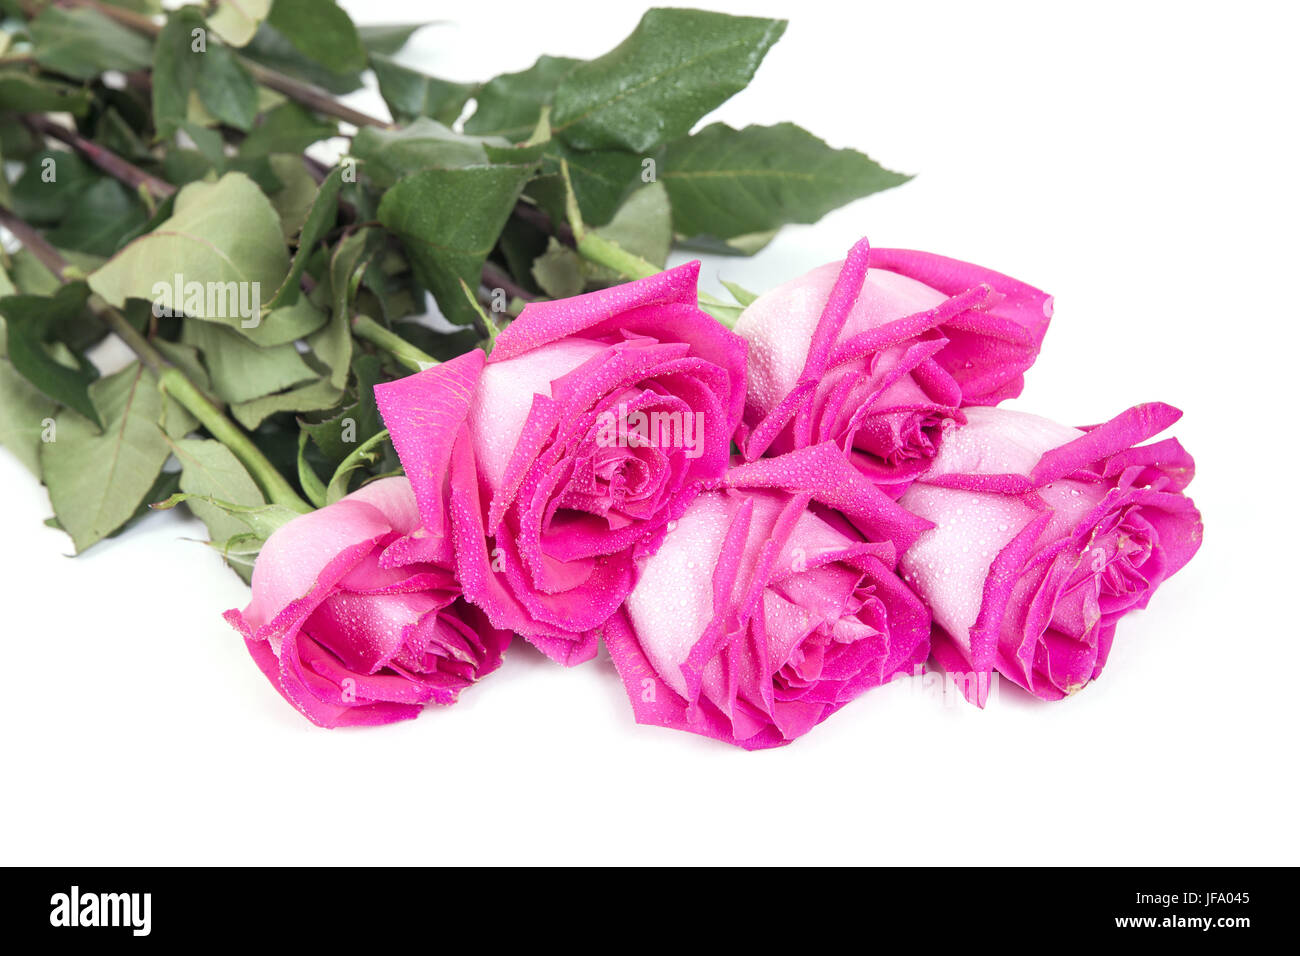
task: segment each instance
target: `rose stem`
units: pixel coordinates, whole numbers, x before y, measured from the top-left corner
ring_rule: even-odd
[[[482,270],[482,283],[487,289],[498,288],[503,290],[513,298],[517,298],[525,302],[533,301],[535,296],[517,283],[503,270],[494,263],[486,262]]]
[[[416,373],[441,363],[368,316],[359,314],[352,319],[352,328],[354,336],[368,341],[389,354],[403,366]]]
[[[63,142],[117,180],[137,191],[146,191],[154,199],[165,199],[175,194],[177,190],[175,186],[148,173],[105,148],[81,136],[77,133],[39,114],[26,114],[22,120],[37,134]]]
[[[663,271],[650,262],[624,249],[615,242],[586,229],[570,179],[567,162],[561,159],[561,174],[565,185],[566,197],[565,205],[567,218],[576,241],[577,252],[583,257],[594,263],[613,270],[628,279],[634,280],[647,278]],[[733,307],[708,293],[697,290],[698,301],[701,308],[709,313],[724,326],[732,328],[735,321],[726,314]]]
[[[337,101],[325,91],[264,66],[232,50],[237,60],[258,83],[276,91],[316,111],[358,126],[373,126],[391,128],[392,124],[351,108]],[[97,0],[65,0],[75,6],[91,7],[110,19],[151,37],[157,37],[163,28],[148,16],[123,8],[102,3]]]
[[[158,376],[160,389],[171,396],[232,452],[247,469],[272,504],[282,505],[303,513],[312,510],[240,427],[224,415],[178,368],[174,366],[113,307],[92,302],[90,308],[139,358],[141,362]],[[10,231],[62,283],[66,283],[69,265],[63,257],[34,227],[0,206],[0,224]]]

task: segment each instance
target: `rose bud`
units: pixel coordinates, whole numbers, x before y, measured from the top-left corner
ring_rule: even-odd
[[[935,524],[899,560],[904,577],[930,607],[935,621],[934,658],[946,671],[967,676],[966,696],[983,705],[993,670],[1045,700],[1056,700],[1076,691],[1101,674],[1120,617],[1145,606],[1161,583],[1187,563],[1200,545],[1202,530],[1198,509],[1181,492],[1194,476],[1194,461],[1174,438],[1140,445],[1182,417],[1178,409],[1157,403],[1134,407],[1102,425],[1077,430],[1024,412],[990,408],[968,409],[968,424],[951,432],[931,467],[899,500],[904,507]]]
[[[745,342],[696,307],[697,262],[633,283],[569,299],[528,305],[497,339],[489,357],[476,350],[419,374],[375,388],[379,407],[413,488],[426,529],[441,534],[444,509],[449,508],[457,577],[468,599],[483,609],[495,626],[522,634],[553,659],[572,666],[595,655],[598,629],[632,589],[636,556],[654,550],[667,522],[680,516],[702,482],[718,479],[727,469],[731,439],[744,407]]]
[[[704,492],[692,502],[655,554],[639,559],[640,577],[624,608],[605,624],[605,640],[631,700],[637,722],[696,732],[752,750],[782,745],[803,734],[868,689],[919,666],[927,657],[930,619],[923,605],[894,573],[895,547],[907,547],[929,525],[906,512],[853,468],[839,449],[828,443],[733,468],[721,489]]]
[[[229,610],[224,617],[243,634],[253,659],[285,698],[315,724],[326,727],[379,724],[416,717],[425,703],[453,704],[462,689],[498,667],[512,635],[491,627],[483,614],[463,599],[450,566],[450,542],[442,538],[443,554],[427,540],[422,562],[395,566],[387,551],[419,527],[419,516],[409,482],[401,476],[377,480],[323,509],[296,518],[275,531],[263,547],[252,572],[252,599],[244,611]]]
[[[748,384],[741,448],[747,460],[831,440],[842,446],[863,473],[895,496],[930,464],[948,427],[963,421],[963,406],[994,404],[1020,394],[1024,372],[1036,358],[1052,312],[1052,299],[1043,292],[989,269],[923,252],[870,248],[865,238],[853,247],[845,261],[829,263],[758,297],[740,316],[734,330],[749,341]]]

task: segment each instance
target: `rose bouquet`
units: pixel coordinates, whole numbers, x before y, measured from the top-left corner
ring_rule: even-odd
[[[1194,464],[1175,439],[1152,440],[1179,416],[1166,404],[1139,405],[1101,425],[1072,428],[997,405],[1020,394],[1053,315],[1051,297],[1005,274],[928,253],[855,245],[845,257],[758,295],[731,286],[732,301],[700,293],[698,262],[664,270],[671,245],[751,255],[780,228],[907,179],[786,123],[738,129],[696,122],[746,85],[785,23],[687,10],[651,10],[621,45],[590,62],[543,55],[530,69],[471,84],[419,73],[393,58],[414,28],[359,29],[329,3],[326,17],[284,0],[251,11],[228,3],[172,10],[72,1],[11,6],[0,73],[0,146],[22,170],[0,190],[0,223],[18,243],[0,269],[0,437],[48,486],[56,524],[81,552],[156,508],[185,507],[206,524],[212,545],[253,587],[249,605],[226,614],[271,685],[321,727],[401,721],[457,697],[527,643],[564,666],[590,665],[604,644],[639,720],[757,749],[789,743],[869,690],[931,663],[963,677],[976,704],[999,675],[1046,701],[1073,694],[1101,673],[1122,616],[1143,606],[1200,545],[1200,517],[1185,492]],[[370,70],[393,122],[361,114],[333,98],[360,85]],[[114,334],[136,359],[103,375],[95,346]],[[316,144],[343,134],[347,152],[328,163]],[[442,322],[422,318],[431,296]]]

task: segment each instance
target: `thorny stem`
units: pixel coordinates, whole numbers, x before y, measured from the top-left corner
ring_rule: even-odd
[[[180,369],[174,366],[113,307],[92,302],[91,309],[139,358],[141,362],[158,376],[160,388],[170,395],[233,453],[246,468],[270,501],[304,513],[312,510],[242,429],[227,417],[193,383]],[[67,282],[69,265],[63,257],[34,227],[0,206],[0,224],[10,231],[25,247],[63,283]]]

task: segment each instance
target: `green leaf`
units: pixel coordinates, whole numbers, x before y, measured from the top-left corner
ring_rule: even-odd
[[[368,229],[362,229],[347,236],[335,249],[330,260],[330,282],[332,313],[330,322],[307,341],[315,356],[330,369],[329,382],[341,391],[348,382],[352,354],[351,309],[366,261],[373,252],[369,245],[375,233]]]
[[[313,143],[336,136],[338,131],[336,124],[319,118],[296,103],[286,102],[263,114],[260,125],[255,126],[239,147],[239,156],[245,158],[261,157],[273,153],[300,153]]]
[[[195,347],[171,341],[160,336],[153,339],[153,345],[173,364],[179,367],[185,374],[201,391],[211,392],[211,384],[206,370]],[[173,429],[169,429],[170,434],[179,434]]]
[[[722,284],[731,294],[741,307],[746,307],[758,299],[758,294],[754,293],[735,283],[725,280],[719,280]]]
[[[113,179],[103,178],[82,193],[56,228],[48,232],[45,238],[57,248],[77,250],[92,255],[111,256],[117,249],[123,237],[143,225],[148,220],[148,213],[138,197]]]
[[[110,539],[115,538],[127,530],[138,520],[151,512],[153,503],[162,500],[176,492],[179,486],[179,472],[161,471],[153,483],[143,496],[140,503],[127,520],[105,538]],[[63,530],[56,517],[50,517],[49,522],[56,522],[53,526]]]
[[[328,315],[306,296],[300,296],[295,303],[273,309],[264,316],[260,325],[253,329],[239,329],[241,333],[256,345],[270,347],[305,338],[322,328],[328,320]]]
[[[308,59],[327,66],[334,72],[346,72],[364,69],[367,63],[367,54],[356,28],[347,14],[331,0],[275,0],[267,21],[283,35]]]
[[[461,325],[473,323],[473,313],[459,289],[462,281],[477,289],[481,270],[533,169],[526,166],[479,166],[460,169],[425,169],[404,178],[384,194],[377,216],[382,224],[401,238],[421,284],[432,291],[445,317]]]
[[[785,31],[785,20],[743,17],[686,9],[653,9],[647,12],[631,35],[610,53],[574,68],[559,85],[555,93],[551,120],[554,133],[579,149],[622,149],[643,155],[688,132],[698,120],[747,85],[767,51]]]
[[[255,429],[269,417],[277,413],[318,411],[335,407],[343,397],[342,390],[334,387],[328,379],[322,379],[287,391],[231,406],[231,415],[247,429]]]
[[[527,139],[536,127],[543,106],[549,104],[559,83],[583,61],[543,55],[528,69],[517,73],[500,75],[487,83],[475,94],[477,106],[475,112],[464,124],[466,133],[482,136],[501,136],[513,141]]]
[[[203,55],[196,82],[196,88],[202,104],[211,115],[222,122],[244,131],[251,130],[258,111],[258,99],[257,84],[229,48],[220,44],[211,44]]]
[[[50,5],[44,8],[30,24],[34,58],[42,67],[78,79],[90,79],[107,70],[131,71],[151,66],[152,51],[149,41],[137,32],[118,24],[92,8],[79,6],[68,9]]]
[[[555,299],[568,298],[583,292],[588,275],[583,259],[573,250],[551,237],[545,253],[537,258],[532,264],[531,273],[537,284],[547,296]]]
[[[379,432],[383,427],[374,396],[374,386],[383,379],[382,362],[377,356],[361,354],[353,359],[353,371],[355,378],[355,400],[328,417],[318,421],[298,420],[301,433],[309,435],[326,460],[336,466],[360,443]],[[462,351],[474,346],[472,341]]]
[[[0,445],[5,445],[36,477],[40,477],[39,450],[46,422],[53,419],[57,404],[31,385],[8,361],[0,360]]]
[[[311,435],[305,430],[299,431],[298,442],[297,471],[299,484],[308,500],[316,508],[325,507],[327,490],[325,485],[308,460],[308,445]]]
[[[268,195],[280,218],[282,233],[287,243],[300,233],[318,196],[318,185],[307,168],[302,154],[273,154],[267,158],[273,173],[282,184],[281,188]]]
[[[561,159],[568,163],[570,178],[585,224],[596,225],[607,223],[639,179],[643,161],[640,156],[620,150],[601,150],[583,151],[570,148],[562,140],[551,140],[546,146],[545,172],[552,175],[559,172]]]
[[[8,356],[16,370],[48,397],[77,411],[97,427],[104,425],[89,389],[99,374],[83,356],[75,355],[73,368],[57,360],[45,346],[58,324],[78,316],[84,309],[88,293],[85,283],[76,282],[63,286],[52,295],[16,295],[0,299],[0,312],[6,319]]]
[[[161,0],[103,0],[106,6],[117,7],[152,16],[160,14],[162,10]]]
[[[246,56],[277,71],[320,87],[335,95],[341,95],[363,87],[363,79],[359,69],[339,72],[332,64],[322,64],[302,55],[285,35],[267,23],[263,23],[242,52]]]
[[[383,453],[379,446],[384,442],[389,440],[389,433],[385,430],[372,436],[362,443],[339,465],[329,483],[325,497],[327,504],[331,504],[346,496],[353,472],[378,462],[383,458]]]
[[[212,388],[218,397],[229,403],[245,402],[316,379],[316,373],[304,362],[294,345],[289,343],[272,347],[260,347],[227,327],[201,320],[185,318],[182,325],[181,343],[198,348],[209,375]]]
[[[727,256],[753,256],[767,246],[776,236],[779,230],[774,229],[756,233],[750,233],[723,240],[715,237],[705,236],[684,237],[680,233],[676,237],[676,246],[681,249]]]
[[[423,28],[434,24],[432,22],[412,24],[388,24],[367,26],[363,25],[357,28],[362,44],[372,55],[376,54],[391,56],[399,52],[413,34]]]
[[[511,275],[522,285],[531,291],[536,291],[537,287],[531,276],[531,267],[536,258],[545,253],[550,238],[546,232],[531,223],[512,215],[508,221],[498,241],[498,249]]]
[[[92,97],[87,89],[54,81],[39,79],[23,72],[11,71],[0,71],[0,110],[28,112],[69,112],[76,116],[84,116],[90,108]]]
[[[333,226],[337,217],[339,192],[342,186],[342,167],[335,167],[321,184],[302,227],[299,243],[288,274],[268,304],[272,308],[296,302],[299,295],[299,281],[317,244]]]
[[[11,189],[12,208],[19,217],[37,225],[53,225],[63,220],[76,205],[80,197],[102,177],[76,154],[65,150],[43,150],[30,157]]]
[[[650,262],[661,269],[665,266],[672,242],[671,210],[666,189],[662,183],[652,183],[635,189],[608,224],[595,230],[600,235],[617,243],[624,249]]]
[[[187,120],[181,123],[179,127],[194,143],[198,150],[218,173],[225,171],[226,161],[224,138],[219,130],[205,127]]]
[[[128,297],[159,301],[177,310],[188,310],[189,302],[174,302],[174,277],[181,276],[185,285],[200,283],[207,293],[222,293],[220,300],[209,294],[205,298],[201,317],[230,326],[251,337],[257,326],[242,327],[243,321],[253,321],[231,298],[251,305],[253,285],[268,292],[279,287],[290,267],[276,212],[261,190],[244,173],[230,172],[215,183],[195,182],[183,188],[175,199],[173,214],[153,231],[134,240],[88,277],[91,288],[112,305],[121,307]]]
[[[232,452],[221,442],[203,439],[182,439],[168,443],[181,466],[180,489],[191,496],[187,501],[189,508],[208,528],[211,541],[218,542],[249,531],[248,524],[204,498],[215,499],[241,506],[257,508],[267,505],[255,482]]]
[[[106,89],[104,95],[105,100],[102,111],[94,118],[90,138],[108,150],[133,163],[150,163],[154,160],[144,134],[150,129],[149,109],[142,98],[128,92]]]
[[[245,505],[216,498],[211,495],[180,492],[152,505],[154,510],[168,510],[182,503],[193,505],[197,500],[219,509],[238,521],[253,534],[264,540],[289,521],[301,516],[300,512],[281,505]]]
[[[750,126],[738,131],[720,122],[668,145],[659,174],[671,198],[675,231],[686,236],[707,235],[722,239],[773,230],[786,223],[814,223],[829,211],[855,199],[908,181],[906,176],[886,170],[865,155],[849,149],[836,150],[795,125]]]
[[[216,10],[207,17],[208,26],[223,40],[235,47],[242,47],[248,44],[269,12],[272,0],[216,0],[217,4]]]
[[[151,87],[151,99],[154,124],[159,138],[170,138],[188,117],[191,92],[202,65],[201,54],[193,50],[193,31],[203,27],[202,19],[196,7],[184,7],[170,13],[157,39],[153,54],[153,71]]]
[[[433,167],[454,168],[486,164],[490,161],[484,144],[493,143],[506,148],[508,141],[501,139],[492,140],[458,134],[444,125],[426,117],[419,117],[405,127],[391,130],[367,127],[359,131],[353,140],[352,155],[364,163],[367,176],[380,189],[389,188],[403,177],[417,171]]]
[[[379,90],[395,121],[403,124],[421,116],[426,116],[449,126],[458,119],[466,103],[477,88],[472,84],[457,83],[431,76],[403,66],[386,56],[371,53],[370,63],[379,85]]]
[[[171,450],[158,423],[162,413],[162,399],[155,378],[137,362],[91,386],[91,399],[105,427],[101,434],[82,416],[67,410],[56,415],[56,440],[42,445],[40,455],[43,476],[60,526],[70,534],[78,553],[108,535],[131,518],[156,480]]]
[[[4,267],[5,263],[0,260],[0,299],[13,295],[18,294],[18,289],[14,284]],[[6,328],[3,314],[0,312],[0,358],[7,358]]]
[[[167,150],[162,162],[161,173],[165,180],[179,187],[205,179],[210,172],[214,172],[212,162],[196,150],[178,147],[174,147]]]
[[[662,184],[649,184],[635,190],[608,224],[592,231],[618,244],[620,248],[662,269],[665,265],[672,241],[671,218],[666,192]],[[561,244],[552,237],[545,253],[533,263],[532,274],[543,291],[552,298],[565,298],[580,294],[590,283],[613,284],[623,280],[620,274],[584,259],[574,250]]]
[[[251,533],[241,533],[222,541],[214,540],[209,541],[209,546],[220,554],[223,560],[247,585],[251,585],[255,564],[266,539]]]

